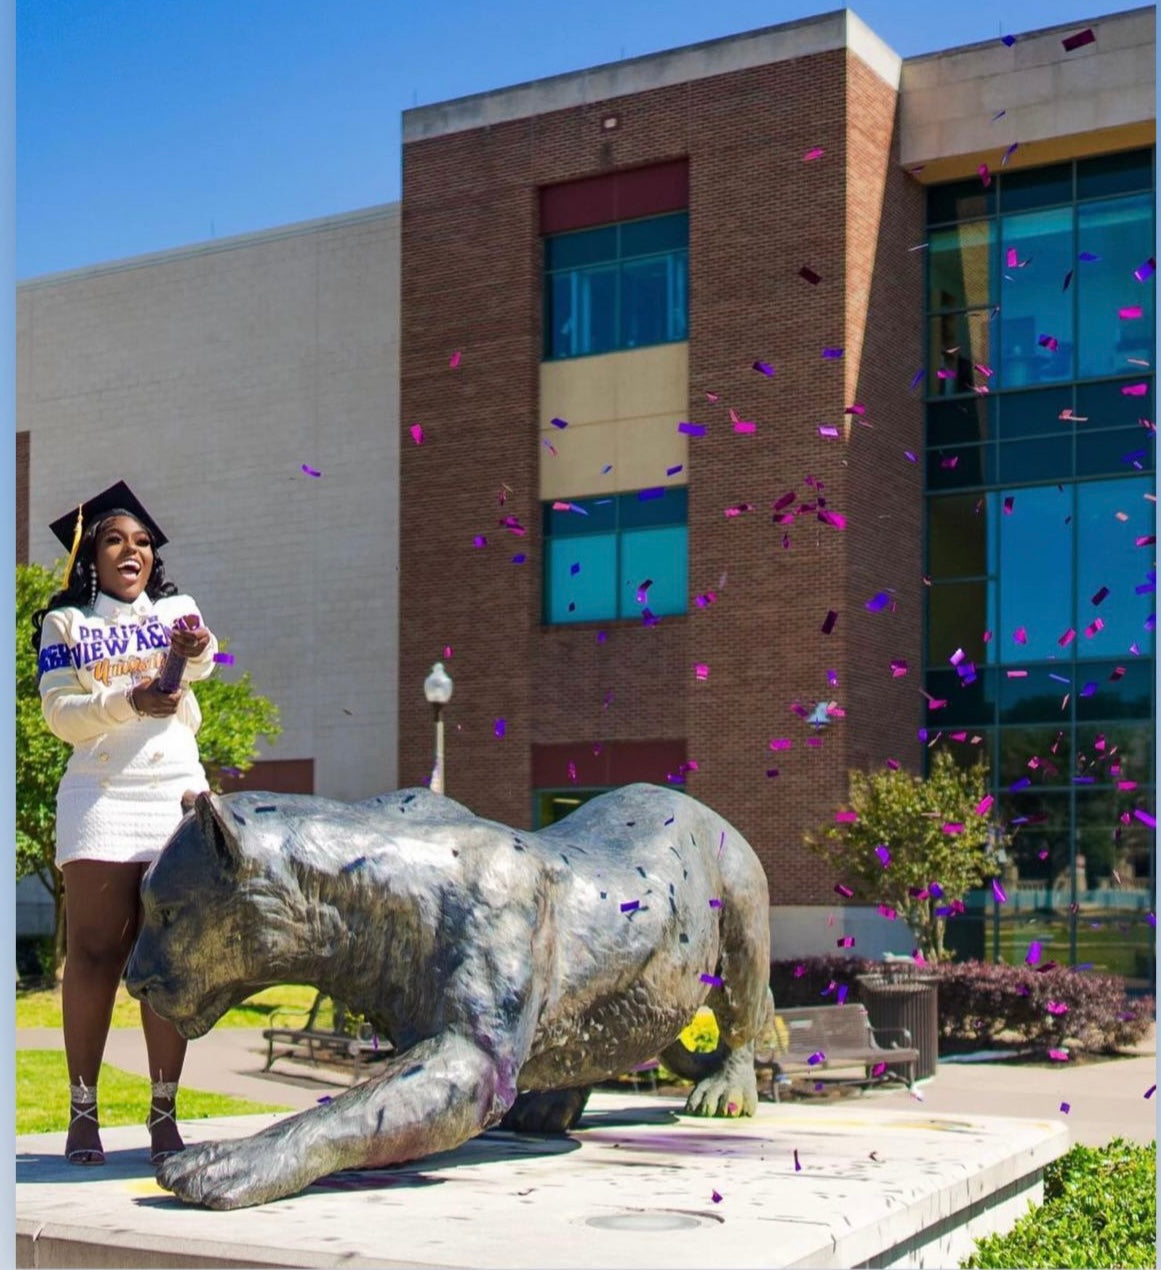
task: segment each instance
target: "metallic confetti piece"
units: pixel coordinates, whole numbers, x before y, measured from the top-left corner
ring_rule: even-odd
[[[1118,318],[1124,320],[1133,320],[1143,318],[1143,309],[1139,306],[1121,307],[1118,311]]]
[[[1012,35],[1005,35],[1000,38],[1002,43],[1009,48],[1013,46],[1016,41],[1016,37]]]
[[[1065,1062],[1069,1061],[1069,1055],[1067,1050],[1061,1049],[1048,1049],[1048,1056],[1051,1060],[1056,1061]]]
[[[779,776],[779,769],[773,768],[775,769],[766,769],[766,774],[767,778],[775,778]]]
[[[1057,351],[1059,344],[1058,339],[1050,334],[1043,334],[1038,337],[1038,342],[1039,346],[1046,348],[1050,351]]]
[[[1065,50],[1069,52],[1095,42],[1096,37],[1091,27],[1063,39],[1062,44]]]
[[[841,883],[835,885],[833,889],[836,893],[845,898],[849,898],[853,897],[853,890]]]
[[[216,652],[213,656],[212,660],[216,663],[226,665],[232,665],[236,662],[233,654],[226,652]]]
[[[909,386],[909,391],[915,389],[925,376],[925,370],[921,367],[915,374]]]
[[[1019,142],[1014,142],[1008,146],[1001,160],[1001,167],[1006,166],[1008,160],[1016,151],[1019,147]]]
[[[905,676],[908,672],[908,662],[903,659],[896,659],[891,661],[890,665],[893,678],[899,678]]]
[[[554,417],[551,421],[552,426],[562,430],[568,427],[568,423],[566,420],[556,417]]]
[[[722,903],[721,898],[712,898],[708,901],[710,908],[720,908]],[[666,823],[670,823],[668,820]]]
[[[1152,829],[1156,829],[1156,821],[1154,816],[1144,809],[1138,808],[1133,809],[1133,816],[1148,828]]]
[[[994,803],[994,796],[990,794],[984,796],[977,805],[975,809],[975,814],[980,817],[987,815]]]
[[[961,822],[947,822],[942,825],[942,833],[949,835],[953,835],[963,832],[965,825]]]
[[[834,819],[837,824],[852,824],[858,822],[858,814],[854,811],[840,811],[835,813]]]
[[[865,602],[865,608],[871,612],[880,612],[890,604],[890,596],[885,592],[879,592],[870,599]]]
[[[803,156],[803,162],[816,160],[824,155],[825,151],[822,147],[813,147],[806,152]]]
[[[709,675],[709,668],[708,664],[700,663],[695,663],[694,666],[695,675],[698,680],[707,680]]]
[[[345,874],[353,872],[366,864],[366,856],[361,856],[341,867],[341,872]]]
[[[663,497],[665,492],[663,487],[653,487],[638,491],[638,501],[647,501]]]
[[[1082,262],[1099,262],[1102,258],[1097,254],[1087,251],[1081,251],[1078,255],[1078,260]]]
[[[829,610],[820,628],[822,634],[828,635],[832,632],[837,621],[838,613],[835,611]]]
[[[496,718],[494,721],[494,733],[497,738],[503,738],[506,733],[506,720],[503,718]]]
[[[1040,941],[1031,941],[1026,954],[1025,961],[1030,966],[1035,965],[1040,961],[1042,948]]]
[[[577,784],[577,770],[575,762],[570,760],[567,765],[567,773],[570,783]]]
[[[793,1154],[795,1170],[797,1172],[801,1171],[802,1166],[799,1161],[798,1153],[797,1149],[793,1149]]]
[[[711,974],[703,973],[699,975],[700,981],[715,987],[721,987],[723,984],[722,977]]]
[[[890,851],[885,844],[879,844],[874,849],[875,853],[883,867],[888,867],[891,859]]]
[[[487,544],[487,540],[485,536],[481,535],[476,535],[473,539],[473,546],[478,549],[486,548]]]
[[[1070,1110],[1070,1103],[1063,1101],[1060,1104],[1059,1109],[1063,1114],[1068,1114]]]
[[[1154,1084],[1145,1092],[1144,1097],[1146,1099],[1150,1099],[1156,1091],[1156,1085]]]
[[[461,360],[461,352],[457,350],[451,354],[449,361],[449,367],[454,369],[459,367]]]
[[[1000,110],[993,115],[990,122],[995,122],[1002,118],[1007,114],[1006,110]]]
[[[828,425],[822,425],[818,427],[818,434],[825,438],[836,438],[840,435],[836,427]]]
[[[822,1051],[817,1051],[808,1056],[807,1060],[809,1065],[817,1065],[826,1061],[826,1054]]]
[[[736,420],[733,424],[733,432],[743,434],[751,434],[756,432],[756,423],[752,421]]]
[[[601,471],[601,475],[605,475],[611,472],[613,469],[611,464],[608,464],[603,467]]]
[[[677,426],[678,432],[695,437],[700,437],[705,435],[707,431],[707,426],[691,422],[679,422]]]
[[[821,355],[823,359],[835,360],[843,358],[844,350],[840,347],[827,347],[822,350]]]
[[[1137,383],[1139,384],[1125,385],[1121,387],[1121,394],[1126,396],[1141,397],[1145,396],[1148,391],[1148,383]]]
[[[842,948],[853,947],[855,944],[855,938],[852,936],[844,936],[836,941],[836,946]]]
[[[711,1201],[716,1204],[722,1202],[722,1196],[715,1190],[711,1190]]]
[[[1076,633],[1075,629],[1070,627],[1057,641],[1059,646],[1066,647],[1075,639]]]
[[[761,361],[756,361],[752,363],[752,369],[766,376],[773,376],[775,373],[773,366],[768,363]]]
[[[678,465],[670,467],[666,469],[666,476],[671,477],[679,473],[683,470],[684,466],[683,464],[678,464]]]
[[[323,1095],[316,1099],[318,1104],[324,1105],[329,1104],[332,1100],[332,1096],[328,1095]]]
[[[525,563],[527,558],[524,553],[519,553],[511,557],[511,563],[517,565],[521,565]]]
[[[1153,275],[1156,271],[1155,258],[1151,257],[1134,271],[1134,276],[1137,280],[1142,282]]]
[[[414,443],[418,445],[422,444],[424,440],[424,432],[421,424],[415,424],[410,426],[409,431]]]
[[[302,464],[301,469],[303,473],[313,478],[319,478],[322,476],[322,472],[310,467],[306,464]]]
[[[786,750],[792,748],[793,741],[788,738],[772,738],[769,743],[769,749],[773,751]]]
[[[1096,606],[1102,603],[1109,593],[1109,587],[1103,586],[1091,597],[1091,603]]]
[[[977,171],[983,185],[986,189],[991,183],[991,175],[988,165],[985,163],[978,166]]]
[[[803,265],[798,272],[798,276],[802,278],[812,285],[817,285],[821,280],[821,276],[812,269],[807,266]]]
[[[1046,1009],[1048,1013],[1057,1016],[1062,1015],[1067,1013],[1069,1009],[1067,1003],[1052,1001],[1051,1000],[1046,1003]]]
[[[620,912],[625,913],[636,911],[639,907],[639,902],[637,899],[632,901],[624,902],[620,904]]]
[[[997,903],[1007,903],[1007,896],[998,878],[992,878],[992,888],[994,897]]]

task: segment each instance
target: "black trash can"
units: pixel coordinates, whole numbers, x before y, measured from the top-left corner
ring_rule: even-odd
[[[865,1005],[873,1028],[906,1028],[911,1034],[910,1045],[920,1053],[915,1068],[916,1080],[935,1076],[938,1065],[938,978],[910,962],[885,963],[881,972],[858,976],[860,998]],[[902,1036],[888,1034],[880,1041],[885,1047],[895,1041],[901,1046],[906,1043]],[[906,1075],[906,1067],[902,1064],[889,1064],[890,1069]]]

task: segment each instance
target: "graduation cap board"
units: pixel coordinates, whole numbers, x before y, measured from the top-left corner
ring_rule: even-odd
[[[169,540],[154,519],[124,481],[119,481],[50,524],[52,533],[70,553],[65,572],[66,581],[70,575],[85,527],[115,512],[122,512],[131,516],[147,529],[153,538],[155,547],[162,547]]]

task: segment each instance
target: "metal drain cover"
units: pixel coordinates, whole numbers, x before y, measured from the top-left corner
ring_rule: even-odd
[[[585,1219],[585,1224],[592,1227],[620,1231],[630,1231],[653,1232],[696,1228],[701,1226],[702,1222],[694,1216],[671,1212],[631,1212],[629,1213],[596,1216]]]

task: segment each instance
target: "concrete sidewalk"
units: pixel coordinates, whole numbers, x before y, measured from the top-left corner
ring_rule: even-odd
[[[931,1113],[1061,1120],[1069,1127],[1070,1141],[1101,1146],[1116,1135],[1144,1143],[1156,1139],[1158,1095],[1146,1100],[1144,1094],[1156,1081],[1155,1031],[1131,1056],[1080,1064],[1033,1065],[1008,1061],[982,1062],[942,1061],[935,1077],[919,1085],[917,1096],[899,1087],[850,1095],[861,1111],[880,1108],[888,1112],[921,1106]],[[351,1079],[343,1070],[279,1060],[270,1073],[263,1072],[266,1048],[259,1029],[218,1028],[189,1045],[182,1082],[188,1088],[221,1093],[298,1110],[315,1105],[320,1097],[348,1088]],[[112,1029],[104,1055],[110,1065],[147,1077],[144,1042],[139,1029]],[[17,1049],[59,1049],[64,1045],[59,1029],[21,1029],[16,1034]],[[1060,1111],[1061,1103],[1069,1103],[1069,1112]]]

